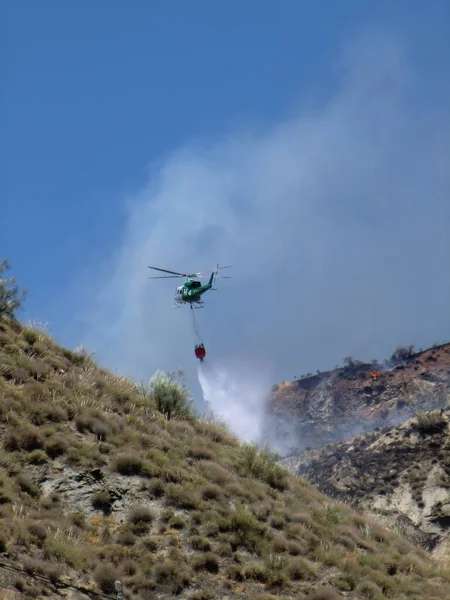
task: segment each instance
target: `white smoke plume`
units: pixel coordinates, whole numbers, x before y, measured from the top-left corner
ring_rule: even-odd
[[[193,334],[189,308],[171,309],[175,288],[182,280],[149,280],[149,264],[180,271],[213,270],[217,262],[234,266],[226,272],[234,279],[217,281],[218,291],[206,292],[204,309],[196,314],[207,351],[206,361],[216,365],[201,379],[206,399],[247,438],[258,436],[259,407],[271,385],[310,372],[332,368],[348,355],[364,360],[387,357],[399,343],[426,347],[450,330],[450,280],[448,273],[450,254],[449,98],[433,94],[433,81],[412,67],[402,46],[381,37],[359,40],[341,59],[338,81],[327,100],[303,106],[290,119],[259,129],[240,130],[225,139],[189,144],[153,167],[148,185],[127,199],[128,219],[114,255],[77,286],[86,290],[86,297],[74,296],[83,309],[72,337],[79,340],[107,366],[135,379],[149,379],[157,369],[167,370],[185,369],[187,383],[200,406],[203,394],[198,384]]]
[[[209,409],[222,420],[226,422],[233,434],[243,441],[250,442],[261,442],[261,436],[266,410],[266,399],[270,386],[270,377],[268,373],[262,375],[260,370],[248,364],[245,366],[241,364],[217,364],[213,361],[201,363],[198,369],[198,376],[204,399]]]

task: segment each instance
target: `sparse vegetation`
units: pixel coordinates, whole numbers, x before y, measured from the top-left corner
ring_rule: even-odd
[[[279,465],[277,455],[254,444],[240,444],[220,423],[196,416],[186,389],[174,374],[158,374],[144,390],[96,366],[86,351],[66,351],[42,331],[5,319],[0,322],[0,444],[0,553],[24,569],[12,583],[28,599],[44,596],[51,586],[74,580],[93,592],[113,595],[115,579],[123,581],[125,597],[135,600],[176,595],[198,600],[223,597],[265,600],[301,598],[331,600],[348,595],[349,600],[377,593],[380,597],[416,600],[435,595],[450,579],[424,553],[405,542],[403,538],[354,513],[348,506],[334,503]]]

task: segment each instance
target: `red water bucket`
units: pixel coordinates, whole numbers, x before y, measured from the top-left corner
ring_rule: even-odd
[[[195,355],[198,359],[203,360],[206,355],[206,351],[203,345],[199,345],[195,347]]]

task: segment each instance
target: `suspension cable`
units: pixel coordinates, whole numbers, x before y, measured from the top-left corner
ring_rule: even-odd
[[[200,335],[198,330],[196,321],[195,316],[195,311],[192,305],[191,306],[191,311],[193,323],[195,334],[196,334],[199,341],[203,344],[203,341]]]

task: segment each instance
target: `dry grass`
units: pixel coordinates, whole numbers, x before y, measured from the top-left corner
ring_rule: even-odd
[[[126,597],[134,600],[184,593],[191,600],[223,597],[262,600],[303,598],[325,600],[366,598],[393,599],[449,598],[449,570],[439,569],[426,554],[374,522],[351,511],[346,505],[335,504],[278,465],[276,456],[267,449],[240,443],[217,421],[197,418],[182,383],[159,375],[144,389],[97,367],[87,352],[62,349],[43,330],[0,322],[0,553],[24,569],[16,584],[26,598],[34,598],[64,577],[75,578],[94,591],[112,594],[115,579],[123,580]]]

